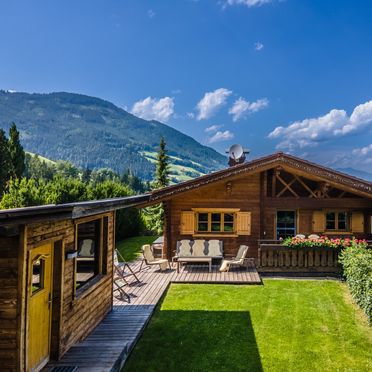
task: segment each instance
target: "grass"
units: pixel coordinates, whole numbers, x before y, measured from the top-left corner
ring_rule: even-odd
[[[134,260],[138,258],[141,254],[141,249],[142,245],[147,244],[151,244],[155,240],[156,240],[158,236],[136,236],[138,237],[133,237],[125,239],[117,243],[116,247],[119,251],[125,260],[129,262]]]
[[[123,371],[295,371],[372,371],[372,331],[362,313],[350,300],[346,286],[338,281],[314,280],[273,280],[267,279],[262,286],[245,286],[202,284],[173,284],[156,312],[127,362]]]

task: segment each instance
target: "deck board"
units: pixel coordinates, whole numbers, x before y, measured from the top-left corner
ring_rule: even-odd
[[[138,340],[150,319],[157,304],[164,294],[170,283],[255,284],[261,284],[261,279],[253,263],[249,263],[247,268],[235,268],[228,272],[220,273],[217,265],[212,265],[212,272],[209,273],[208,265],[184,265],[180,267],[180,272],[178,274],[175,266],[170,270],[162,272],[156,267],[144,268],[139,272],[141,262],[137,261],[130,265],[142,283],[135,283],[135,279],[123,289],[130,295],[130,302],[124,301],[120,296],[119,292],[114,293],[113,309],[85,340],[73,346],[63,357],[59,362],[49,362],[44,370],[50,371],[53,367],[70,366],[79,366],[78,371],[119,371]]]

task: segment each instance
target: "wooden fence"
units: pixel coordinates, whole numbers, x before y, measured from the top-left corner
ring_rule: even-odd
[[[259,244],[258,261],[258,271],[263,272],[337,272],[341,270],[338,262],[339,249],[330,248],[308,247],[300,249],[296,248],[289,248],[280,244],[264,243]]]

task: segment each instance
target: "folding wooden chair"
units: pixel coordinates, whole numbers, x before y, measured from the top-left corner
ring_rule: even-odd
[[[128,285],[130,285],[134,283],[139,283],[141,282],[135,273],[130,266],[124,259],[120,253],[117,249],[115,249],[114,254],[114,269],[116,273],[116,275]],[[127,278],[133,276],[136,280],[136,282],[128,282]],[[126,268],[130,272],[126,273]],[[119,260],[120,257],[120,262]]]
[[[118,267],[114,265],[114,270],[113,277],[114,291],[113,289],[114,294],[117,290],[119,292],[123,300],[125,297],[128,301],[129,304],[130,302],[130,297],[128,293],[123,289],[126,285],[128,285],[121,274],[120,269],[116,268]]]

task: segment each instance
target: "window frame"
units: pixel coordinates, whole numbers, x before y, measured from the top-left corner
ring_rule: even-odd
[[[194,211],[195,217],[194,235],[204,235],[213,236],[221,235],[226,236],[231,235],[235,235],[237,227],[236,225],[237,221],[237,213],[241,209],[233,208],[193,208],[192,210]],[[232,214],[233,216],[232,227],[232,231],[225,231],[225,214]],[[216,214],[220,214],[220,221],[214,223],[220,223],[220,230],[212,230],[212,215]],[[207,223],[208,225],[207,230],[199,230],[199,214],[207,214],[207,221],[201,221],[201,223]],[[227,225],[231,225],[231,222],[227,221]]]
[[[324,213],[324,225],[325,223],[324,230],[326,232],[332,232],[330,233],[339,232],[349,232],[351,228],[350,213],[346,210],[338,210],[333,209],[331,210],[326,210]],[[330,213],[334,213],[335,217],[334,221],[335,223],[335,227],[336,228],[332,229],[327,228],[327,214],[329,214]],[[346,217],[345,224],[345,229],[343,229],[339,228],[339,214],[342,214],[340,213],[344,213]]]
[[[96,283],[100,281],[107,276],[107,258],[105,259],[108,253],[109,231],[109,215],[93,216],[75,221],[75,227],[74,236],[75,238],[74,245],[76,253],[79,249],[78,242],[79,242],[78,235],[79,224],[80,225],[97,221],[99,224],[98,232],[99,236],[95,240],[96,245],[98,245],[98,252],[94,254],[98,254],[98,259],[95,258],[97,267],[96,270],[97,272],[83,284],[78,288],[76,287],[77,283],[77,269],[78,257],[75,257],[73,263],[74,267],[73,282],[73,298],[76,299],[88,293],[90,288],[94,288]]]
[[[278,215],[279,212],[293,212],[294,214],[294,223],[293,236],[296,236],[298,227],[298,217],[299,215],[298,210],[294,209],[277,209],[275,213],[275,223],[274,227],[275,231],[275,236],[277,240],[279,240],[279,236],[278,231],[279,230],[281,229],[278,229]]]

